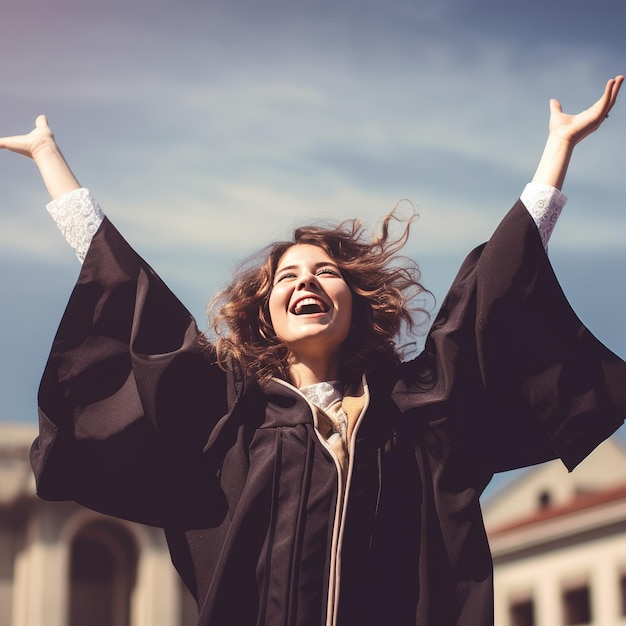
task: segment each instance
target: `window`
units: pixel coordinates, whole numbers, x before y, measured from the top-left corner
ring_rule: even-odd
[[[535,626],[534,607],[534,602],[532,598],[527,599],[510,603],[509,614],[510,626]]]
[[[543,490],[538,494],[537,501],[538,507],[540,510],[544,510],[552,506],[553,500],[551,492],[547,490]]]
[[[568,588],[563,591],[563,608],[564,622],[565,626],[574,626],[588,624],[592,622],[592,612],[590,591],[589,587],[587,584],[584,585]]]
[[[128,626],[130,619],[130,603],[131,593],[134,586],[137,557],[134,541],[127,531],[119,524],[109,522],[97,521],[84,526],[74,538],[71,546],[69,626]]]

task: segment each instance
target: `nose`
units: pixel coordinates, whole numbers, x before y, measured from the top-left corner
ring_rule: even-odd
[[[301,290],[308,289],[317,290],[319,287],[319,283],[316,275],[309,271],[305,271],[299,278],[296,286],[297,290]]]

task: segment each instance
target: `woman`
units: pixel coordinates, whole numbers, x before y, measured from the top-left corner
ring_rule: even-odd
[[[550,132],[534,179],[487,244],[473,251],[465,261],[429,333],[423,354],[402,364],[392,343],[403,322],[411,323],[410,298],[420,289],[416,266],[391,263],[409,233],[395,240],[388,235],[389,216],[379,237],[369,241],[354,222],[333,230],[301,229],[293,242],[274,245],[262,266],[241,272],[221,296],[216,321],[218,340],[214,346],[201,337],[191,316],[140,257],[130,248],[71,174],[43,117],[29,135],[0,139],[0,146],[33,157],[54,200],[50,208],[85,263],[53,345],[40,388],[40,434],[31,451],[40,496],[54,500],[73,499],[98,511],[164,527],[174,563],[199,603],[199,625],[332,625],[379,624],[434,626],[492,624],[492,566],[478,499],[494,472],[561,457],[570,470],[622,423],[626,409],[626,365],[593,337],[571,311],[550,268],[543,248],[563,200],[560,192],[574,145],[600,126],[615,102],[624,77],[609,80],[601,99],[579,115],[565,115],[557,101],[551,101]]]

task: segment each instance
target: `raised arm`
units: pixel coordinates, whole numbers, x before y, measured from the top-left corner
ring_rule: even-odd
[[[549,134],[543,153],[532,182],[540,184],[550,185],[558,189],[562,188],[569,163],[574,148],[579,142],[598,128],[607,117],[617,98],[618,93],[625,77],[620,75],[608,81],[603,94],[592,106],[576,115],[563,113],[560,102],[554,99],[550,99],[550,111]]]
[[[29,134],[0,138],[0,147],[23,155],[33,159],[39,170],[50,196],[53,200],[70,191],[80,188],[80,184],[75,177],[57,145],[51,130],[44,115],[39,115],[35,122],[35,127]]]

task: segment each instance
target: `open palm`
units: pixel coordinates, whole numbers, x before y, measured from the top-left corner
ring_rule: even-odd
[[[30,133],[26,134],[0,138],[0,148],[6,149],[32,158],[37,152],[47,146],[54,145],[54,137],[52,132],[48,125],[46,115],[39,115],[35,122],[35,127]]]
[[[598,128],[607,117],[617,98],[619,91],[625,77],[620,75],[608,81],[603,95],[592,105],[576,115],[563,113],[560,102],[554,99],[550,99],[550,114],[549,131],[552,136],[559,137],[573,145],[579,142]]]

